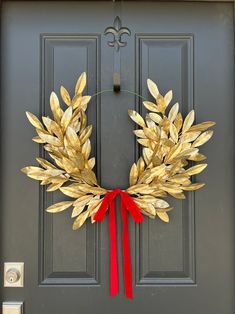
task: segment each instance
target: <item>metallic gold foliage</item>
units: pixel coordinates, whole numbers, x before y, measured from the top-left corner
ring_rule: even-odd
[[[126,190],[134,199],[137,204],[141,209],[142,213],[152,218],[158,216],[163,222],[169,222],[169,216],[167,212],[172,209],[168,203],[162,199],[168,194],[178,199],[185,199],[184,192],[196,190],[204,186],[204,183],[192,183],[191,176],[198,174],[206,168],[207,164],[190,165],[192,161],[201,161],[207,158],[203,154],[199,153],[199,147],[208,141],[213,134],[213,131],[207,129],[216,123],[209,121],[194,125],[195,115],[194,110],[190,111],[184,120],[179,110],[179,104],[175,103],[168,111],[168,107],[172,99],[172,91],[170,91],[164,96],[161,95],[157,86],[154,82],[149,79],[147,81],[148,88],[155,101],[144,101],[143,105],[149,111],[145,119],[133,110],[129,110],[129,117],[141,127],[133,132],[137,136],[137,140],[143,147],[142,156],[137,163],[132,165],[130,173],[130,187]],[[148,122],[151,118],[152,123]]]
[[[60,91],[61,97],[66,106],[63,109],[56,94],[52,92],[50,98],[50,107],[52,112],[53,118],[47,117],[42,117],[42,122],[34,115],[30,112],[26,112],[29,121],[35,128],[38,136],[33,138],[33,141],[44,145],[44,149],[49,155],[47,159],[41,158],[36,159],[40,167],[31,166],[23,168],[22,171],[32,178],[41,181],[41,185],[47,185],[47,191],[51,192],[59,189],[64,194],[72,198],[72,201],[66,201],[54,204],[47,208],[47,211],[51,213],[57,213],[73,206],[72,217],[76,217],[73,227],[73,229],[79,228],[85,221],[89,217],[93,217],[95,208],[98,210],[98,200],[100,203],[100,196],[106,194],[106,189],[100,187],[97,182],[96,176],[93,170],[95,163],[95,157],[90,158],[91,146],[90,138],[92,131],[92,126],[87,126],[87,119],[85,111],[90,100],[91,96],[83,96],[82,94],[86,86],[86,74],[82,73],[77,82],[75,89],[75,94],[72,99],[65,87],[61,86]]]
[[[193,109],[183,121],[179,108],[179,104],[175,103],[170,109],[169,106],[173,96],[171,91],[167,92],[165,96],[161,95],[157,86],[152,80],[148,79],[147,84],[150,93],[155,101],[144,101],[143,105],[148,111],[145,118],[132,109],[128,111],[130,118],[140,127],[133,131],[137,138],[138,143],[143,146],[142,155],[131,167],[129,177],[129,186],[126,190],[131,196],[139,207],[142,213],[151,218],[159,217],[163,222],[169,222],[168,212],[173,209],[164,198],[168,195],[180,200],[185,198],[185,191],[192,191],[203,187],[205,183],[195,183],[191,182],[191,176],[198,174],[206,168],[207,164],[192,165],[192,162],[198,162],[207,158],[199,152],[199,147],[207,142],[213,136],[213,131],[207,130],[215,124],[212,120],[194,125],[195,114]],[[94,216],[101,204],[103,197],[108,191],[99,185],[94,170],[95,158],[90,156],[92,151],[90,137],[92,133],[92,126],[87,124],[86,108],[92,96],[82,95],[86,87],[86,73],[82,73],[75,86],[75,95],[72,97],[64,86],[61,86],[60,91],[61,98],[65,105],[61,105],[56,94],[52,92],[50,98],[50,106],[52,113],[52,117],[43,116],[41,121],[32,113],[26,112],[27,117],[31,124],[35,127],[37,135],[31,139],[35,142],[43,145],[47,158],[35,158],[40,166],[29,166],[22,169],[29,177],[40,181],[42,185],[46,185],[48,193],[58,190],[73,200],[56,203],[46,209],[51,213],[57,213],[72,207],[71,217],[75,219],[73,225],[74,230],[80,228],[89,217],[94,222]]]

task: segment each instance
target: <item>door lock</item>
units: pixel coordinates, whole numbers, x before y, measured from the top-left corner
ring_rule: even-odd
[[[23,302],[3,302],[2,307],[2,314],[23,314]]]
[[[14,268],[10,268],[6,273],[6,281],[9,283],[16,283],[20,278],[20,273],[18,269]]]
[[[24,263],[4,263],[4,287],[23,287],[24,275]]]

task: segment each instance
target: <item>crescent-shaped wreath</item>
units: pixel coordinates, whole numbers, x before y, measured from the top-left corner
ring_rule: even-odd
[[[141,213],[151,218],[159,217],[164,223],[169,221],[168,213],[172,208],[164,198],[169,194],[178,199],[185,199],[184,191],[196,190],[204,186],[204,183],[192,183],[191,176],[198,174],[206,168],[207,164],[203,163],[192,166],[191,162],[203,161],[207,158],[199,152],[199,147],[204,144],[211,138],[213,131],[208,129],[216,123],[209,121],[194,125],[195,114],[193,109],[184,119],[179,111],[179,104],[176,103],[168,110],[172,97],[172,91],[167,92],[165,96],[161,95],[156,84],[151,79],[147,80],[148,89],[155,101],[144,101],[143,105],[149,110],[144,119],[140,114],[133,110],[128,111],[130,118],[140,127],[133,131],[137,138],[138,143],[143,146],[142,155],[131,167],[129,178],[129,186],[124,192],[117,189],[111,192],[99,185],[94,171],[95,157],[90,158],[91,148],[90,138],[92,131],[92,126],[87,124],[86,108],[92,96],[82,95],[86,85],[86,73],[82,73],[75,86],[75,94],[72,99],[67,91],[62,85],[60,91],[61,97],[67,108],[62,110],[57,95],[52,91],[50,98],[50,105],[53,117],[43,116],[41,122],[33,113],[25,112],[31,124],[36,128],[37,136],[33,138],[34,142],[41,144],[48,153],[48,159],[36,158],[39,166],[31,166],[21,169],[31,178],[41,181],[41,185],[47,185],[47,191],[52,192],[59,189],[63,194],[73,199],[53,204],[45,210],[50,213],[57,213],[72,207],[73,229],[75,230],[81,227],[89,217],[92,223],[96,221],[95,216],[100,209],[105,210],[116,195],[120,194],[130,212],[135,205]]]

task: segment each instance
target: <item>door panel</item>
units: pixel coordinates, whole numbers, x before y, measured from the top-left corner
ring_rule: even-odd
[[[161,284],[168,283],[175,284],[186,283],[191,284],[195,283],[194,226],[194,198],[192,194],[188,194],[187,200],[180,201],[171,199],[170,201],[176,210],[172,214],[173,224],[167,226],[167,232],[164,231],[166,226],[163,224],[159,224],[159,234],[165,235],[160,237],[155,237],[156,229],[156,221],[147,220],[140,228],[139,236],[140,246],[141,250],[137,250],[137,274],[140,284]],[[154,77],[155,81],[159,81],[161,88],[165,92],[169,86],[174,86],[174,101],[178,101],[181,105],[180,110],[185,113],[193,109],[193,47],[194,39],[192,34],[169,34],[165,35],[151,34],[147,33],[137,34],[135,40],[136,52],[137,85],[139,83],[139,93],[147,96],[146,81],[148,77]],[[137,110],[141,111],[143,106],[139,102]],[[168,246],[171,250],[165,250]],[[166,85],[161,86],[164,81]]]
[[[25,301],[25,314],[100,313],[153,313],[160,312],[166,314],[233,314],[235,310],[234,297],[234,199],[233,195],[234,133],[234,35],[232,3],[195,3],[122,2],[116,6],[110,2],[3,2],[2,9],[1,117],[1,188],[1,250],[2,262],[25,261],[25,287],[19,289],[1,288],[2,301]],[[85,70],[88,75],[87,93],[92,95],[101,90],[112,89],[113,61],[113,49],[106,44],[109,37],[103,36],[104,28],[112,25],[117,6],[123,25],[131,29],[131,36],[127,38],[127,46],[121,49],[121,88],[149,97],[146,85],[147,77],[155,81],[163,92],[173,89],[174,95],[173,102],[179,101],[184,114],[195,107],[197,122],[209,120],[216,121],[215,136],[202,150],[208,157],[208,167],[205,172],[196,178],[198,182],[207,182],[203,189],[187,195],[187,200],[181,201],[168,200],[174,207],[169,224],[146,218],[140,226],[136,226],[130,218],[129,227],[131,245],[134,297],[132,301],[125,299],[123,292],[121,233],[121,220],[117,209],[119,272],[120,294],[115,298],[109,298],[109,244],[107,219],[100,224],[86,224],[77,232],[71,231],[72,222],[69,211],[55,215],[48,214],[43,210],[55,201],[65,199],[60,193],[49,193],[18,171],[25,165],[32,164],[35,157],[43,153],[31,139],[34,135],[33,129],[27,122],[24,112],[28,110],[36,114],[49,114],[49,96],[52,89],[58,92],[61,83],[72,93],[76,79]],[[127,114],[127,110],[131,108],[143,113],[145,111],[139,98],[124,91],[118,94],[108,92],[93,98],[88,108],[88,118],[93,127],[92,143],[99,183],[107,188],[127,188],[130,165],[138,158],[140,151],[132,132],[134,127]]]
[[[46,215],[43,210],[40,211],[41,219],[41,243],[40,247],[41,267],[40,279],[42,285],[55,284],[84,284],[97,285],[98,281],[98,233],[97,225],[93,226],[91,224],[85,225],[78,237],[75,232],[71,232],[71,218],[67,216],[68,228],[64,229],[64,220],[62,216],[55,217],[51,215]],[[70,87],[70,94],[72,94],[72,87],[77,78],[77,74],[86,71],[88,76],[88,82],[89,94],[93,94],[99,89],[100,75],[100,35],[96,34],[90,35],[52,34],[41,34],[41,59],[40,67],[42,71],[41,90],[42,96],[41,111],[45,111],[47,115],[51,115],[48,106],[48,100],[52,90],[59,90],[63,78],[63,85]],[[98,116],[99,101],[91,101],[91,105],[88,110],[89,120],[92,124],[96,133],[99,131]],[[63,200],[61,193],[46,193],[45,188],[40,195],[43,202],[43,207],[46,208],[54,202]],[[93,153],[97,156],[99,162],[98,149],[100,138],[94,136],[92,140]],[[63,230],[63,237],[61,237],[61,230]]]

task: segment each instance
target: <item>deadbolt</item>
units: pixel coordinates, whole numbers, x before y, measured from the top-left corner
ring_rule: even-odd
[[[6,281],[10,283],[16,283],[20,278],[20,273],[18,269],[14,268],[10,268],[6,273]]]
[[[24,263],[4,263],[4,286],[7,287],[23,287],[24,271]]]

